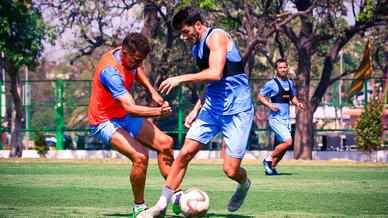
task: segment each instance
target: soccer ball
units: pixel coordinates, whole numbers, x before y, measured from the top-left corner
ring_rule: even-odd
[[[206,215],[207,212],[209,207],[209,198],[207,194],[203,191],[197,188],[193,188],[184,192],[181,197],[179,202],[181,211],[184,216],[189,217],[198,217]]]

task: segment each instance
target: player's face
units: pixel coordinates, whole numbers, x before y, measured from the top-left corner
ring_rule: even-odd
[[[286,62],[279,62],[276,67],[276,70],[279,77],[282,78],[286,77],[288,73],[288,66]]]
[[[195,44],[200,41],[200,34],[198,30],[196,29],[198,28],[196,24],[192,26],[186,26],[188,25],[183,26],[180,30],[181,34],[180,38],[189,42],[189,43],[194,45]]]
[[[130,70],[135,69],[141,65],[143,61],[146,57],[146,55],[139,53],[141,52],[136,52],[133,54],[129,54],[126,50],[122,49],[121,52],[120,56],[122,64],[126,69]]]

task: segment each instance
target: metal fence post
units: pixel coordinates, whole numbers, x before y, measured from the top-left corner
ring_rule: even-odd
[[[3,89],[2,91],[3,87],[3,82],[1,77],[0,79],[0,149],[1,151],[3,147],[2,136],[3,135],[2,128],[3,128],[2,123],[2,106],[3,108],[2,102],[2,98],[3,92],[2,94]]]
[[[64,81],[62,80],[56,80],[56,127],[56,149],[59,150],[63,150],[63,139],[64,121],[63,111],[64,101],[63,91],[64,85]]]
[[[179,85],[178,94],[178,146],[180,147],[182,146],[183,136],[183,120],[182,103],[182,85]]]

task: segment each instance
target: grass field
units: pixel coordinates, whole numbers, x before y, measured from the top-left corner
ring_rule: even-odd
[[[222,167],[219,161],[210,163],[192,163],[183,184],[184,190],[195,186],[204,190],[209,194],[211,204],[208,216],[215,217],[388,217],[388,164],[375,164],[324,162],[302,162],[294,161],[284,162],[278,167],[278,171],[285,174],[278,177],[264,177],[262,166],[257,163],[244,163],[243,166],[247,169],[253,185],[243,206],[236,213],[229,213],[226,209],[226,205],[236,186],[231,180],[226,179],[222,171]],[[128,178],[130,166],[129,161],[72,161],[12,160],[0,159],[0,217],[127,217],[131,215],[132,195]],[[158,198],[163,182],[155,163],[151,163],[149,167],[146,190],[146,203],[150,206],[154,204]],[[174,217],[169,208],[167,217]]]

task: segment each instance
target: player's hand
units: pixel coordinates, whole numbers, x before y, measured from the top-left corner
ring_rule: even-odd
[[[167,115],[171,113],[172,111],[171,107],[170,107],[168,102],[166,101],[165,100],[160,108],[161,110],[161,115]]]
[[[152,99],[158,106],[162,106],[163,102],[164,104],[164,99],[156,92],[154,92],[151,97],[152,97]]]
[[[175,77],[171,77],[165,80],[161,83],[159,87],[159,91],[162,93],[166,93],[168,95],[173,88],[177,87],[180,83],[180,81],[179,76]]]
[[[303,103],[298,103],[297,105],[298,109],[304,111],[304,107]]]
[[[195,120],[198,115],[198,112],[196,111],[191,111],[188,115],[185,120],[184,126],[187,128],[190,128],[192,124]]]
[[[278,111],[281,109],[279,107],[272,105],[270,107],[271,111]]]

